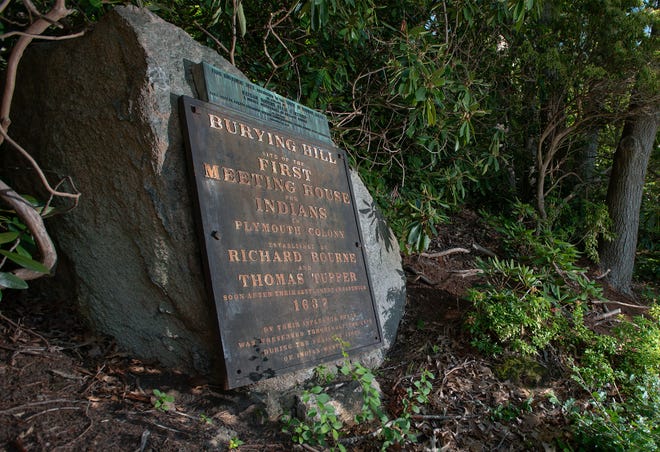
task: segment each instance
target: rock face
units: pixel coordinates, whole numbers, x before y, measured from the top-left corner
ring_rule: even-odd
[[[121,346],[142,359],[157,359],[165,365],[207,375],[217,372],[222,358],[213,307],[206,294],[193,213],[192,198],[177,104],[180,95],[196,96],[190,66],[203,61],[242,77],[241,73],[214,51],[198,44],[184,32],[142,8],[119,7],[104,17],[95,28],[81,39],[33,45],[20,65],[11,132],[15,139],[29,149],[51,176],[71,176],[82,195],[78,208],[49,222],[48,227],[72,276],[72,295],[95,329],[113,336]],[[353,176],[358,206],[366,212],[360,217],[370,256],[369,261],[387,346],[393,341],[405,298],[405,288],[396,241],[389,249],[378,238],[374,211],[365,207],[373,203],[357,176]]]
[[[365,244],[368,268],[383,334],[384,349],[387,350],[394,342],[399,324],[404,311],[406,296],[405,284],[406,280],[401,264],[400,249],[396,238],[381,215],[372,197],[356,171],[351,171],[351,178],[356,204],[359,214],[359,220]]]

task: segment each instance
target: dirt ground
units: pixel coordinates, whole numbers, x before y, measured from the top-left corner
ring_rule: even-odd
[[[5,294],[0,307],[0,449],[11,451],[65,450],[114,451],[178,451],[227,450],[233,439],[239,451],[289,451],[294,447],[279,422],[270,421],[264,403],[249,397],[246,389],[224,391],[203,380],[163,369],[155,363],[142,362],[117,349],[110,338],[96,336],[86,328],[67,299],[51,304],[34,292]],[[478,280],[475,269],[475,243],[497,254],[497,237],[482,226],[474,214],[464,213],[442,228],[432,248],[435,252],[463,248],[470,253],[455,251],[443,257],[407,257],[403,264],[409,277],[407,308],[395,343],[382,367],[374,371],[383,390],[384,404],[392,418],[402,411],[401,401],[406,390],[425,368],[435,375],[429,404],[414,419],[419,435],[417,444],[406,444],[402,450],[453,450],[470,451],[493,450],[557,450],[571,439],[561,408],[549,402],[552,393],[562,400],[578,396],[569,381],[559,378],[563,364],[549,355],[541,364],[498,361],[480,355],[471,347],[463,326],[470,305],[464,298],[466,290]],[[378,450],[378,445],[371,436],[357,430],[345,433],[347,450]],[[160,400],[153,395],[154,388],[173,398],[166,412],[155,408]]]

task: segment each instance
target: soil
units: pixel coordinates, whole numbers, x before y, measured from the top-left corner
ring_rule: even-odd
[[[174,451],[226,450],[233,439],[240,439],[235,444],[240,451],[284,451],[294,449],[290,437],[281,432],[282,423],[270,420],[264,404],[248,396],[247,389],[224,391],[199,378],[191,377],[134,358],[118,349],[110,338],[97,336],[88,330],[66,298],[55,303],[33,291],[6,293],[0,307],[0,449],[11,451],[63,450]],[[486,252],[500,253],[497,235],[481,225],[476,215],[466,211],[441,228],[430,252],[452,250],[441,257],[415,256],[404,258],[404,267],[409,277],[407,307],[396,341],[382,367],[375,370],[389,417],[399,416],[406,391],[425,369],[434,374],[430,401],[413,420],[419,435],[417,444],[405,444],[402,450],[557,450],[572,440],[562,407],[551,404],[553,394],[563,401],[573,396],[579,406],[581,395],[570,381],[562,377],[565,365],[555,356],[546,356],[538,363],[485,357],[472,348],[464,326],[471,307],[465,296],[468,289],[480,280],[475,271],[475,258]],[[347,450],[379,450],[371,434],[358,428],[345,433]],[[167,395],[156,398],[154,388]],[[476,251],[473,244],[481,245],[486,251]]]

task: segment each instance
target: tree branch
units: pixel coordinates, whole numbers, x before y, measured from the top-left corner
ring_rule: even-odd
[[[2,14],[7,7],[11,1],[12,0],[3,0],[1,4],[0,2],[0,14]]]
[[[420,256],[428,258],[436,258],[441,257],[452,254],[459,253],[470,253],[470,251],[464,248],[457,247],[459,248],[452,248],[444,251],[432,253],[421,253]]]
[[[208,37],[214,41],[217,47],[221,49],[229,55],[229,50],[223,45],[221,41],[204,28],[196,21],[192,23],[199,29]]]
[[[21,153],[30,163],[36,171],[45,189],[53,196],[65,197],[74,199],[76,204],[80,196],[80,193],[70,193],[58,191],[51,187],[40,167],[31,155],[15,141],[9,137],[4,129],[0,126],[0,136]]]
[[[63,39],[80,36],[81,32],[67,37],[51,38],[39,36],[53,25],[57,25],[60,20],[71,14],[74,10],[66,9],[65,0],[56,0],[50,11],[44,15],[39,12],[30,0],[22,0],[29,12],[38,18],[22,32],[11,32],[3,35],[2,39],[15,35],[19,37],[11,52],[7,62],[5,85],[0,106],[0,144],[7,141],[27,159],[37,172],[42,183],[51,196],[71,198],[77,203],[80,193],[68,193],[59,191],[51,187],[40,167],[31,155],[17,143],[9,137],[8,130],[11,123],[10,116],[12,102],[15,89],[18,65],[27,47],[35,38],[44,39]],[[57,255],[51,239],[48,234],[41,215],[28,201],[18,194],[8,185],[0,179],[0,199],[10,207],[27,227],[35,241],[41,257],[41,262],[49,271],[53,269],[57,260]],[[43,277],[44,273],[24,268],[20,268],[13,272],[15,276],[25,281]],[[9,0],[4,0],[0,6],[0,12],[4,11],[9,4]]]
[[[2,35],[0,35],[0,40],[6,39],[12,36],[21,36],[36,39],[54,41],[64,40],[76,38],[83,36],[85,33],[85,31],[63,36],[48,36],[28,34],[27,32],[13,31]]]
[[[7,63],[5,86],[2,101],[0,105],[0,127],[6,132],[10,124],[10,112],[15,86],[18,64],[23,55],[26,48],[31,43],[33,39],[30,35],[40,35],[54,23],[71,14],[73,10],[67,9],[65,5],[65,0],[56,0],[52,9],[45,15],[41,16],[25,30],[25,36],[21,36],[13,48]]]
[[[57,257],[53,243],[46,231],[42,218],[33,206],[0,179],[0,198],[14,210],[19,217],[28,228],[33,237],[41,255],[41,263],[47,268],[52,270],[56,263]],[[25,281],[36,279],[45,275],[42,273],[22,268],[13,272],[17,277]]]

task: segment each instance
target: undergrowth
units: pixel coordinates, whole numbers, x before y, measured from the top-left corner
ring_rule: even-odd
[[[371,370],[358,362],[351,362],[344,352],[344,362],[337,370],[338,374],[358,382],[361,388],[362,408],[354,419],[356,424],[360,424],[362,428],[369,428],[372,432],[371,436],[379,442],[381,451],[395,445],[403,446],[417,442],[417,435],[412,420],[412,416],[421,412],[423,406],[429,403],[429,396],[433,388],[434,375],[427,370],[423,370],[418,379],[413,380],[401,402],[404,409],[398,417],[391,419],[383,408],[379,390],[374,386],[375,376]],[[331,397],[322,385],[316,385],[302,393],[301,400],[307,406],[312,406],[303,417],[286,416],[282,418],[284,432],[290,434],[294,443],[313,447],[318,446],[331,451],[347,451],[346,447],[342,442],[345,427],[337,413]],[[322,384],[328,383],[335,377],[326,367],[319,367],[316,374]]]
[[[597,314],[594,308],[605,301],[602,290],[598,283],[587,276],[587,270],[577,264],[580,254],[576,247],[555,237],[551,231],[529,226],[529,210],[520,208],[516,222],[499,216],[491,221],[503,238],[506,248],[515,259],[479,261],[479,265],[486,278],[483,286],[470,290],[469,297],[475,306],[465,325],[472,334],[472,344],[484,353],[533,359],[550,350],[560,355],[562,361],[571,363],[569,371],[578,388],[588,394],[587,409],[578,410],[574,400],[565,400],[563,405],[574,426],[575,449],[631,450],[660,450],[660,306],[651,306],[647,314],[628,318],[621,315],[609,318],[616,325],[606,333],[592,329],[595,322],[586,319]]]

